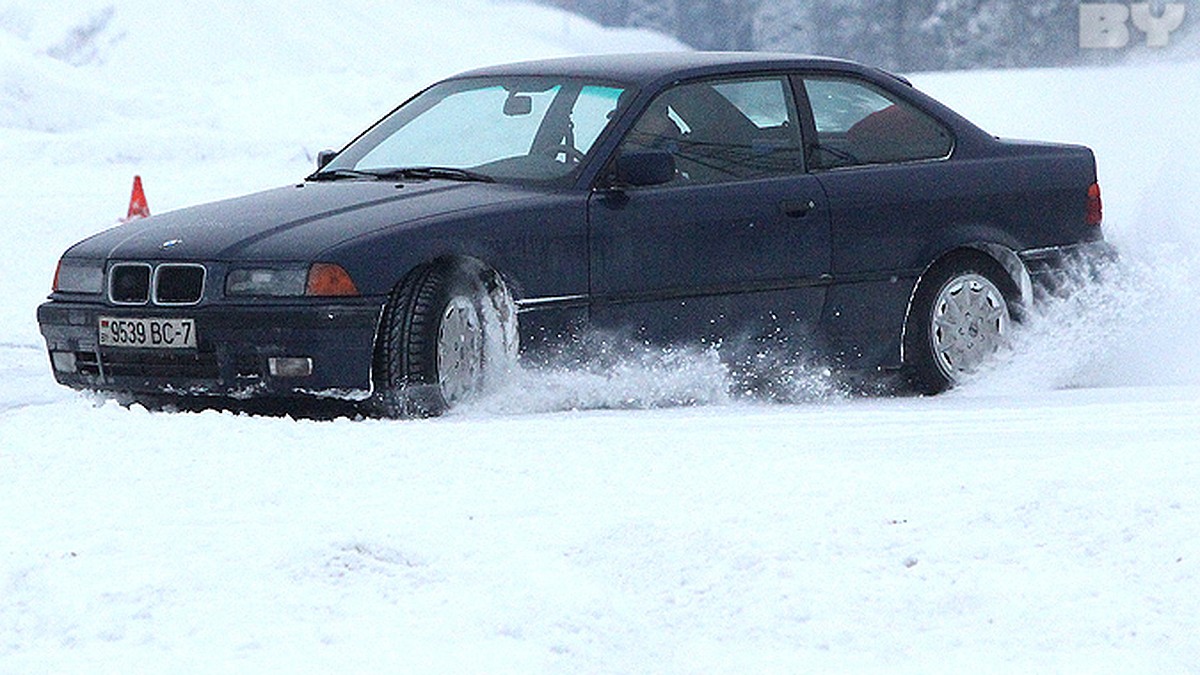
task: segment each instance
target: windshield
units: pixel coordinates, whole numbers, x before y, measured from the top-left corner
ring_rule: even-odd
[[[446,81],[429,88],[374,126],[313,177],[323,178],[416,175],[403,169],[459,169],[459,175],[504,181],[546,183],[564,181],[574,174],[612,120],[625,88],[616,85],[561,78],[533,77],[493,77]],[[449,177],[447,172],[424,172],[422,177]]]

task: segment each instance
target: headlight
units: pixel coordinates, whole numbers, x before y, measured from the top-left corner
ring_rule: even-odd
[[[97,294],[103,290],[103,263],[99,261],[88,261],[61,259],[55,274],[52,291],[66,293]]]
[[[337,296],[355,296],[359,294],[353,281],[341,266],[329,263],[315,263],[308,267],[234,269],[227,274],[225,291],[227,296],[254,296],[265,297],[308,296],[330,297]]]
[[[306,268],[256,269],[234,269],[227,274],[225,290],[227,296],[268,296],[272,297],[291,296],[301,296],[305,294],[308,272]]]

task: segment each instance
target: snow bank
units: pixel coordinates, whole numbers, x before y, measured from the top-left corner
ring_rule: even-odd
[[[479,64],[609,50],[617,43],[627,50],[680,48],[677,42],[645,31],[605,29],[565,13],[524,3],[470,0],[448,3],[379,3],[362,0],[335,3],[281,3],[265,0],[234,3],[165,3],[148,0],[29,0],[11,2],[0,18],[6,66],[0,110],[0,124],[9,129],[55,134],[50,138],[9,133],[10,150],[29,153],[42,162],[75,166],[81,157],[138,169],[166,162],[217,162],[231,158],[256,160],[254,174],[273,169],[276,182],[296,176],[276,169],[280,163],[309,162],[319,149],[341,146],[367,125],[429,82]]]

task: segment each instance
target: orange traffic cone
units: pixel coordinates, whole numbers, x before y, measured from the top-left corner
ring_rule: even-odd
[[[133,185],[132,192],[127,215],[124,220],[128,221],[140,218],[148,217],[150,213],[144,192],[141,179],[139,175],[135,175]]]

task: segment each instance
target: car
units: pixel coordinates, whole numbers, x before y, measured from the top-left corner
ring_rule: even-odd
[[[735,344],[802,345],[848,371],[901,372],[918,392],[939,393],[976,371],[1004,342],[1021,314],[1073,261],[1113,255],[1101,232],[1102,206],[1093,152],[1086,147],[996,139],[900,77],[869,66],[836,59],[786,55],[690,52],[575,57],[487,67],[456,75],[420,91],[340,150],[319,153],[317,170],[298,184],[128,222],[73,245],[60,258],[52,293],[36,312],[57,382],[70,387],[130,394],[294,400],[321,397],[359,401],[383,415],[439,414],[469,398],[519,356],[551,353],[587,331],[615,331],[655,345],[701,344],[725,351]]]

